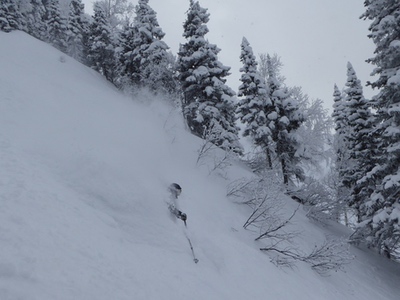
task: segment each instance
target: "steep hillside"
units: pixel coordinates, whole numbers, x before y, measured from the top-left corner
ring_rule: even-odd
[[[242,230],[242,226],[248,215],[245,208],[232,203],[226,196],[226,186],[234,179],[253,176],[239,165],[230,168],[225,179],[209,172],[206,165],[195,166],[201,141],[187,133],[179,113],[161,100],[145,96],[133,100],[121,94],[99,75],[49,46],[21,32],[0,33],[0,299],[56,300],[164,299],[305,299],[361,299],[398,299],[400,274],[399,266],[363,250],[351,248],[355,259],[341,271],[322,278],[306,264],[300,263],[293,269],[280,269],[270,262],[269,256],[257,250],[262,244],[253,242],[252,232]],[[297,229],[303,232],[302,247],[311,249],[328,234],[343,237],[349,233],[339,225],[322,228],[310,222],[300,209],[294,221]],[[177,181],[183,188],[181,207],[188,215],[188,228],[171,218],[165,203],[167,185]],[[186,235],[190,236],[199,264],[194,264]],[[282,196],[289,215],[297,205]]]

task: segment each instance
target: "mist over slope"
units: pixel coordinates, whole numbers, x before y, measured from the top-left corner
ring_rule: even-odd
[[[133,100],[118,91],[98,74],[51,47],[21,32],[0,33],[0,265],[0,299],[86,299],[265,299],[398,299],[400,270],[397,265],[365,250],[350,248],[356,258],[343,271],[324,278],[317,274],[306,264],[300,263],[292,270],[281,270],[271,263],[269,256],[257,250],[263,245],[253,241],[252,233],[241,228],[248,215],[245,207],[234,204],[226,197],[226,187],[234,179],[254,176],[238,164],[229,168],[226,178],[210,173],[206,165],[196,166],[197,153],[202,141],[188,133],[178,112],[161,99],[153,99],[147,95]],[[334,224],[324,229],[310,222],[300,209],[295,219],[295,227],[304,233],[301,245],[306,250],[323,240],[326,234],[344,237],[348,234],[347,229]],[[172,219],[165,204],[167,185],[176,181],[184,188],[180,198],[181,208],[188,216],[188,228],[186,232],[182,222]],[[185,232],[190,238],[200,263],[194,264]],[[296,208],[296,204],[282,196],[289,214]]]

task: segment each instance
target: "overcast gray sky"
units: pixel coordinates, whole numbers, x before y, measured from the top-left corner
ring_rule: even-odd
[[[221,50],[219,58],[223,64],[231,67],[231,74],[228,83],[236,92],[239,85],[241,63],[239,59],[241,42],[243,35],[247,38],[251,45],[255,54],[263,53],[278,54],[284,65],[281,73],[287,78],[286,83],[290,86],[301,86],[305,92],[312,98],[321,98],[325,103],[327,108],[331,109],[333,102],[333,86],[335,82],[342,89],[346,81],[346,63],[350,61],[363,85],[368,80],[373,80],[369,75],[374,67],[364,61],[373,56],[374,45],[367,35],[370,22],[359,19],[360,15],[364,12],[363,0],[204,0],[200,0],[200,5],[208,10],[210,14],[208,40],[218,46]],[[186,18],[185,14],[189,5],[189,0],[150,0],[149,4],[156,12],[161,27],[166,34],[164,40],[175,54],[179,49],[179,43],[185,42],[182,36],[183,29],[182,25]],[[376,93],[368,88],[364,87],[365,96],[370,97]],[[84,0],[86,11],[90,11],[92,0]],[[131,0],[135,5],[137,0]]]

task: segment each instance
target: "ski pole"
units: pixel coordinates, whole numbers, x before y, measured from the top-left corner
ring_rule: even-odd
[[[192,253],[194,262],[197,263],[200,261],[196,258],[194,251],[191,241],[188,236],[186,236],[190,246]]]
[[[189,243],[191,250],[194,262],[197,264],[200,261],[196,258],[192,243],[191,242],[190,238],[189,238],[186,230],[185,229],[184,233]],[[184,220],[185,226],[186,229],[187,227],[186,220],[185,222]]]

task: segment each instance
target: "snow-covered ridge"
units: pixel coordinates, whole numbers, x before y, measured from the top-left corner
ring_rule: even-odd
[[[231,168],[227,180],[210,174],[204,166],[196,166],[197,151],[202,141],[187,133],[178,113],[160,99],[130,99],[120,93],[99,75],[49,46],[21,32],[0,33],[0,299],[52,299],[119,299],[305,299],[394,299],[398,299],[400,274],[398,266],[367,251],[351,249],[356,258],[345,270],[323,278],[303,263],[292,270],[281,270],[271,263],[268,256],[258,250],[259,246],[242,226],[247,216],[244,208],[231,203],[226,197],[226,186],[232,180],[251,175],[239,167]],[[194,265],[181,221],[171,219],[165,205],[166,189],[170,182],[178,182],[183,188],[181,207],[188,215],[188,233],[200,262]],[[324,229],[310,223],[300,210],[294,222],[304,233],[303,247],[312,247],[328,233],[341,237],[349,232],[336,224]],[[287,198],[288,211],[296,207]]]

